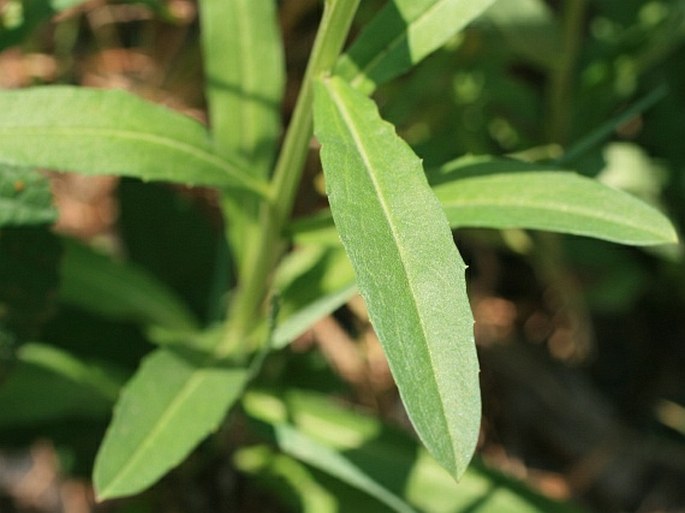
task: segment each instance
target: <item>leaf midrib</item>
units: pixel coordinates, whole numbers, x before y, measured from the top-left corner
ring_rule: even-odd
[[[187,398],[198,388],[204,376],[206,369],[196,369],[191,376],[182,387],[179,393],[175,394],[165,411],[162,415],[158,417],[154,427],[138,446],[137,450],[110,482],[108,486],[98,494],[100,498],[105,498],[109,496],[108,490],[115,490],[121,481],[125,479],[131,471],[139,462],[149,447],[154,443],[154,439],[162,432],[163,428],[168,422],[177,412],[185,402]]]
[[[61,135],[83,137],[89,136],[103,138],[108,137],[129,140],[142,141],[179,151],[206,163],[226,173],[222,177],[228,177],[234,182],[261,195],[268,194],[268,189],[266,185],[250,177],[248,173],[236,163],[219,157],[212,152],[180,140],[147,132],[109,128],[77,127],[59,127],[53,128],[25,126],[13,126],[3,125],[0,129],[0,137],[20,137],[27,134],[36,136],[45,135]]]
[[[559,203],[541,201],[534,204],[513,198],[500,202],[496,202],[489,198],[469,200],[462,201],[440,201],[445,209],[449,208],[480,207],[486,208],[499,207],[499,208],[538,211],[542,213],[547,213],[551,210],[558,212],[576,216],[591,221],[600,220],[618,226],[626,227],[634,230],[653,235],[662,239],[664,234],[634,223],[626,222],[624,217],[616,217],[606,210],[602,209],[599,216],[596,211],[585,208],[575,206],[561,210],[559,208]]]
[[[364,145],[362,140],[352,128],[356,128],[354,121],[348,116],[344,107],[344,103],[334,92],[331,96],[341,116],[346,123],[349,133],[353,140],[362,159],[369,178],[374,188],[377,198],[385,216],[386,221],[395,241],[399,241],[403,240],[397,234],[395,227],[390,221],[392,219],[389,208],[380,193],[382,189],[379,185],[371,171],[372,167],[370,158]],[[408,287],[412,291],[411,298],[423,336],[422,341],[430,360],[432,368],[436,368],[434,356],[428,343],[427,329],[423,321],[416,298],[414,288],[411,281],[407,279]],[[443,422],[449,428],[450,425],[447,419],[445,407],[439,385],[433,373],[431,375],[433,384],[438,396],[440,399],[439,403]],[[404,274],[408,278],[410,275],[407,271],[404,252],[401,244],[396,244]],[[450,446],[455,460],[459,458],[453,443],[450,431]],[[331,86],[327,87],[333,92]]]

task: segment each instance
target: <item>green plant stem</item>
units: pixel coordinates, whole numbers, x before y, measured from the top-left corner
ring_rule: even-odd
[[[271,185],[271,201],[263,203],[261,209],[259,231],[248,258],[244,274],[229,308],[225,335],[217,350],[217,356],[223,357],[231,353],[236,348],[246,348],[248,335],[259,323],[259,310],[265,296],[274,267],[283,251],[282,228],[289,219],[311,139],[312,131],[313,81],[331,70],[341,51],[360,0],[326,0],[322,19],[304,77],[303,82],[275,169]]]

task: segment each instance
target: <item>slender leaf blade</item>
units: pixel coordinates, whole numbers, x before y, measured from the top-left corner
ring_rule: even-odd
[[[205,0],[199,3],[202,31],[202,37],[206,82],[205,90],[208,101],[211,134],[217,153],[225,156],[239,155],[249,163],[247,170],[252,176],[267,179],[281,132],[281,104],[285,82],[285,70],[282,43],[278,28],[276,2],[272,0]],[[222,203],[226,218],[229,222],[228,238],[240,270],[245,264],[254,235],[258,230],[259,205],[255,197],[228,195]]]
[[[394,132],[393,127],[381,119],[373,102],[351,88],[344,80],[335,77],[317,83],[315,106],[315,131],[322,146],[321,155],[333,217],[356,274],[360,292],[367,302],[371,319],[380,339],[408,413],[421,439],[436,459],[458,478],[463,473],[474,451],[480,424],[480,399],[478,383],[478,366],[473,337],[473,322],[465,287],[465,266],[454,245],[446,219],[425,178],[420,160]]]
[[[265,177],[271,163],[281,130],[280,108],[285,82],[285,74],[283,50],[277,22],[277,12],[274,0],[205,0],[199,4],[201,17],[203,50],[206,79],[206,93],[208,98],[211,132],[218,153],[227,156],[240,155],[250,163],[249,172]]]
[[[485,12],[484,16],[493,22],[502,33],[509,48],[534,63],[551,70],[558,65],[562,51],[562,31],[551,7],[542,0],[508,0],[497,2]]]
[[[97,90],[64,86],[51,86],[1,92],[0,97],[0,160],[18,166],[43,167],[92,175],[110,174],[135,177],[147,180],[163,180],[192,185],[203,185],[240,188],[266,194],[266,184],[245,174],[239,161],[218,157],[213,151],[206,130],[198,122],[164,107],[150,103],[123,91],[113,90]]]
[[[588,178],[569,171],[561,171],[551,167],[520,161],[478,156],[467,156],[449,162],[438,168],[427,170],[428,179],[442,205],[452,228],[535,229],[589,237],[630,245],[668,244],[677,241],[677,234],[673,225],[660,211],[634,196],[621,190],[610,187],[597,180]],[[325,213],[310,221],[291,225],[292,236],[300,243],[324,242],[333,247],[339,243],[331,233],[333,222],[329,214]]]
[[[114,416],[96,458],[94,473],[94,483],[99,500],[135,494],[145,489],[182,461],[192,449],[219,426],[229,408],[238,398],[248,377],[246,368],[233,368],[211,362],[199,362],[177,351],[159,348],[146,358],[137,373],[124,388],[114,411]]]
[[[30,168],[10,166],[0,163],[0,226],[50,223],[55,221],[57,217],[57,212],[52,203],[52,196],[49,184],[46,178],[34,169]]]
[[[110,258],[76,242],[65,240],[65,253],[62,260],[61,271],[60,298],[66,302],[113,319],[135,321],[158,326],[172,330],[189,331],[197,329],[199,324],[194,315],[174,291],[148,273],[143,268],[132,263],[116,262]]]
[[[249,416],[275,426],[289,422],[301,433],[313,439],[322,446],[342,454],[348,461],[386,489],[403,499],[417,509],[426,513],[454,513],[458,512],[481,513],[578,513],[583,511],[569,504],[555,501],[538,494],[525,485],[485,466],[477,460],[472,462],[459,484],[406,434],[380,423],[378,419],[353,409],[345,409],[323,394],[291,390],[283,395],[274,395],[261,391],[252,390],[243,397],[242,404]],[[360,511],[360,506],[348,492],[325,480],[325,489],[333,494],[340,503],[335,511]],[[374,511],[385,509],[378,505]]]
[[[17,352],[17,364],[3,378],[0,388],[0,427],[25,427],[40,422],[49,422],[66,418],[89,418],[106,419],[123,380],[120,371],[109,364],[84,360],[59,348],[39,343],[31,342],[23,345]]]
[[[492,4],[496,0],[391,0],[367,26],[351,47],[337,62],[335,73],[350,81],[352,85],[368,94],[380,85],[400,75],[434,51],[441,47]]]
[[[662,213],[639,199],[623,191],[606,186],[595,180],[570,172],[541,169],[521,162],[485,161],[471,165],[469,160],[461,159],[464,164],[454,163],[445,165],[452,170],[441,177],[438,173],[432,177],[437,182],[434,190],[443,207],[452,227],[515,228],[537,229],[592,237],[629,245],[649,245],[675,243],[678,237],[673,225]]]
[[[326,472],[353,487],[358,489],[375,498],[398,513],[413,513],[415,510],[401,498],[383,486],[339,452],[317,441],[286,423],[274,425],[275,435],[280,448],[284,452],[320,470]]]
[[[314,246],[304,247],[292,252],[283,260],[276,273],[274,287],[278,290],[279,304],[279,312],[278,321],[273,334],[271,344],[273,348],[282,348],[309,329],[314,323],[339,308],[357,293],[353,269],[342,247],[339,244],[337,248]]]

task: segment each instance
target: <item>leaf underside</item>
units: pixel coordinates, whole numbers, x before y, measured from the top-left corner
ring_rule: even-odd
[[[463,473],[474,451],[480,425],[480,402],[477,359],[473,339],[473,322],[465,286],[465,266],[454,245],[447,221],[425,178],[420,160],[394,132],[393,127],[381,119],[374,104],[339,78],[334,77],[317,83],[315,101],[315,132],[322,145],[321,155],[332,213],[345,248],[354,267],[360,291],[368,305],[370,317],[378,334],[408,413],[421,439],[436,459],[457,477]]]

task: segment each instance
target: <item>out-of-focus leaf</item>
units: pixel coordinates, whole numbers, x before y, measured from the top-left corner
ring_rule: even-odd
[[[311,470],[302,463],[289,456],[279,453],[264,445],[239,448],[234,455],[234,464],[240,472],[250,475],[254,481],[275,492],[280,498],[282,503],[291,506],[291,510],[306,513],[337,513],[341,511],[352,511],[365,513],[357,508],[342,509],[339,494],[333,493],[317,481]]]
[[[0,50],[10,46],[19,44],[25,41],[40,24],[48,21],[50,17],[67,9],[78,7],[79,5],[88,3],[88,0],[8,0],[3,3],[0,12]],[[148,7],[158,15],[169,21],[175,20],[171,11],[162,0],[124,0],[125,3],[142,4]]]
[[[329,210],[325,210],[315,215],[295,221],[288,226],[287,230],[294,243],[298,245],[310,245],[340,247],[341,242],[337,231],[335,228],[332,217]]]
[[[0,92],[0,160],[19,166],[34,166],[93,175],[109,174],[138,177],[147,180],[164,180],[190,185],[205,185],[246,189],[258,194],[266,194],[267,188],[265,183],[250,176],[243,171],[244,164],[237,159],[230,160],[215,154],[204,127],[190,118],[122,91],[114,90],[98,90],[65,86],[52,86]]]
[[[320,443],[286,424],[276,424],[274,428],[277,443],[282,451],[318,469],[328,473],[343,482],[358,489],[375,498],[398,513],[411,513],[415,510],[403,500],[377,482],[363,471],[335,450]]]
[[[115,408],[114,415],[96,459],[93,477],[97,496],[101,500],[135,494],[150,486],[179,463],[206,437],[218,428],[228,409],[240,395],[248,377],[246,368],[232,367],[210,361],[206,354],[193,355],[167,349],[159,349],[146,357],[140,369],[124,388]]]
[[[14,0],[10,0],[3,3],[0,13],[0,50],[19,43],[41,22],[45,20],[55,12],[49,0],[34,0],[30,1]]]
[[[608,186],[625,191],[653,205],[658,205],[663,189],[666,184],[667,176],[665,169],[650,158],[642,148],[634,144],[628,143],[611,143],[604,148],[603,153],[606,165],[597,176],[598,181]]]
[[[57,212],[52,203],[52,196],[49,184],[46,178],[34,169],[11,166],[0,163],[0,226],[13,225],[51,223],[57,219]]]
[[[280,107],[285,83],[285,71],[282,42],[278,28],[276,1],[272,0],[206,0],[199,3],[201,20],[204,61],[206,79],[205,88],[208,101],[211,133],[217,154],[226,156],[239,155],[248,163],[247,172],[261,179],[267,178],[273,162],[282,124]],[[251,242],[258,230],[259,204],[255,197],[244,195],[229,195],[222,201],[229,227],[228,238],[240,270],[245,263]]]
[[[248,172],[265,177],[272,160],[281,129],[280,107],[285,81],[283,50],[276,17],[275,0],[205,0],[199,4],[200,9],[203,43],[203,50],[211,132],[218,153],[226,156],[239,155],[250,163]]]
[[[366,94],[370,94],[376,87],[398,76],[439,48],[491,5],[496,0],[391,0],[366,27],[350,48],[338,61],[335,72]]]
[[[593,237],[625,244],[646,245],[675,243],[678,239],[675,230],[669,220],[657,210],[631,195],[604,185],[595,180],[572,173],[553,170],[542,170],[537,166],[531,166],[529,171],[522,171],[524,164],[516,163],[484,161],[483,174],[468,159],[445,165],[445,173],[433,174],[434,190],[444,209],[452,227],[521,228],[545,230]],[[496,171],[498,164],[501,172]]]
[[[83,361],[58,348],[38,343],[27,343],[18,350],[16,365],[0,386],[0,427],[20,426],[42,421],[47,421],[72,417],[106,418],[117,395],[119,388],[123,381],[119,372],[90,361]]]
[[[559,166],[564,166],[573,163],[584,156],[594,148],[609,139],[621,125],[628,122],[648,110],[655,105],[668,96],[668,88],[664,83],[652,90],[642,98],[638,100],[628,108],[604,122],[600,126],[596,127],[573,144],[555,163]]]
[[[447,221],[425,178],[420,160],[394,132],[393,127],[381,119],[375,104],[338,77],[317,82],[315,101],[315,132],[322,145],[321,156],[333,218],[356,273],[358,286],[367,303],[371,320],[382,344],[404,403],[414,426],[431,453],[456,477],[461,477],[473,454],[480,427],[480,400],[477,359],[473,337],[473,322],[465,286],[465,266],[454,244]]]
[[[120,211],[119,218],[119,231],[129,261],[142,266],[145,270],[174,291],[200,320],[210,319],[218,307],[211,301],[225,292],[230,276],[225,279],[220,278],[220,272],[230,273],[231,262],[225,255],[224,239],[218,219],[212,217],[213,212],[197,199],[170,187],[166,184],[146,183],[131,179],[122,179],[118,187]]]
[[[274,426],[287,421],[292,422],[298,430],[339,453],[382,485],[417,509],[429,513],[578,513],[582,510],[571,505],[548,499],[528,489],[525,485],[488,468],[477,461],[470,465],[459,483],[410,437],[381,424],[380,420],[353,410],[343,408],[325,395],[309,392],[291,390],[281,396],[255,391],[247,393],[242,402],[248,415]],[[313,473],[306,477],[327,489],[336,491],[333,495],[339,503],[337,511],[374,511],[374,509],[358,509],[355,497]]]
[[[278,291],[280,303],[278,322],[272,338],[272,347],[282,348],[303,333],[317,321],[340,307],[357,292],[353,270],[347,257],[340,246],[336,248],[310,247],[299,248],[287,256],[278,269],[275,286]]]
[[[101,314],[109,318],[114,319],[140,322],[174,330],[191,331],[198,327],[198,322],[194,316],[172,290],[149,274],[142,268],[132,263],[116,262],[111,258],[74,241],[65,241],[65,252],[62,262],[60,296],[62,300],[85,310]]]
[[[561,31],[550,7],[543,0],[505,0],[496,2],[485,12],[484,17],[493,21],[497,27],[504,35],[511,49],[533,62],[537,63],[548,69],[552,69],[557,65],[562,48],[561,39]]]
[[[24,226],[20,227],[4,227],[0,232],[0,303],[2,307],[0,323],[20,339],[29,339],[38,335],[40,328],[53,314],[59,278],[58,269],[61,248],[57,238],[44,226]]]

